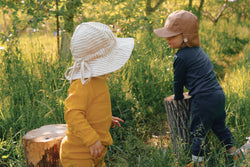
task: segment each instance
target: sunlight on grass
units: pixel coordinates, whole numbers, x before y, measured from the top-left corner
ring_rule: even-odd
[[[21,50],[25,56],[25,60],[35,64],[36,62],[35,58],[36,59],[38,59],[41,57],[40,56],[48,61],[53,62],[57,60],[58,60],[57,55],[57,41],[56,36],[53,36],[53,34],[36,34],[38,33],[34,34],[26,35],[25,34],[21,36],[19,41],[19,46]]]
[[[113,114],[125,120],[120,129],[112,129],[111,133],[115,142],[109,149],[106,159],[110,166],[132,167],[137,166],[153,166],[158,167],[180,165],[184,166],[190,158],[185,151],[181,152],[182,158],[178,160],[174,155],[169,137],[163,98],[173,94],[173,74],[172,70],[174,51],[168,48],[165,39],[147,35],[144,27],[136,27],[136,23],[130,27],[125,25],[124,32],[117,32],[118,37],[138,33],[132,56],[124,68],[112,74],[109,83]],[[22,149],[22,137],[27,131],[47,124],[64,123],[64,101],[67,95],[68,82],[64,77],[66,66],[58,61],[56,37],[52,34],[33,33],[29,34],[23,34],[20,38],[17,46],[9,46],[11,51],[0,50],[0,82],[1,86],[0,91],[0,138],[0,165],[18,166],[25,166],[25,161]],[[200,27],[201,45],[213,61],[221,84],[226,94],[227,124],[232,131],[239,145],[244,144],[246,136],[250,136],[249,126],[250,90],[249,56],[250,50],[250,44],[246,44],[249,34],[249,26],[237,25],[223,20],[215,26],[210,21],[203,21]],[[207,156],[218,166],[223,166],[225,151],[217,140],[211,139],[211,149]],[[98,13],[101,21],[103,13]],[[88,14],[94,17],[96,12]],[[166,2],[164,7],[168,6],[170,2]],[[171,6],[170,11],[177,7]],[[147,20],[139,20],[140,23]],[[128,3],[124,1],[121,5]]]

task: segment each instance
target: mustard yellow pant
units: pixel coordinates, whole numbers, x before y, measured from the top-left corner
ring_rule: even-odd
[[[61,159],[62,166],[65,167],[105,167],[105,163],[104,160],[98,161],[92,159],[88,159],[84,160],[83,159],[79,160],[75,159],[74,160],[70,159]]]
[[[104,158],[107,152],[107,147],[104,147],[104,149],[101,156],[97,159],[69,159],[65,157],[60,157],[61,163],[63,167],[105,167],[105,165]]]

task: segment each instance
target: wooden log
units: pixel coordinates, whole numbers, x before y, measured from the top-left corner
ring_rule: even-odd
[[[248,141],[242,146],[241,146],[239,151],[243,152],[241,153],[245,156],[245,160],[246,158],[249,162],[249,166],[250,164],[250,137],[246,137],[246,138]]]
[[[60,160],[59,156],[60,144],[66,133],[66,124],[53,124],[51,125],[46,125],[41,127],[37,129],[32,130],[26,133],[23,137],[23,148],[27,167],[61,167]]]
[[[179,101],[174,100],[174,95],[164,98],[164,102],[167,115],[168,124],[170,132],[170,136],[173,147],[173,151],[178,155],[178,153],[182,151],[180,150],[186,149],[189,147],[190,143],[190,100],[191,97],[187,94],[189,93],[184,93],[184,99],[182,100],[177,100]]]

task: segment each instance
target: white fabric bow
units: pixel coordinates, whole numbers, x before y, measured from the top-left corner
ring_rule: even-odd
[[[82,60],[76,60],[73,66],[68,68],[65,73],[65,78],[69,80],[71,85],[72,80],[75,79],[74,75],[79,75],[80,72],[80,77],[82,84],[84,84],[88,82],[91,78],[92,75],[91,68],[88,63],[88,62],[85,61],[81,59]],[[85,76],[85,72],[86,73],[88,72],[91,74],[87,77]],[[84,79],[87,78],[87,80]]]

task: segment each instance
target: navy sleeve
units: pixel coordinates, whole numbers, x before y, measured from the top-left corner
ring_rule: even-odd
[[[185,81],[185,65],[184,60],[176,55],[175,54],[174,61],[174,92],[175,96],[174,99],[176,100],[180,100],[184,98],[183,93],[183,89]]]

